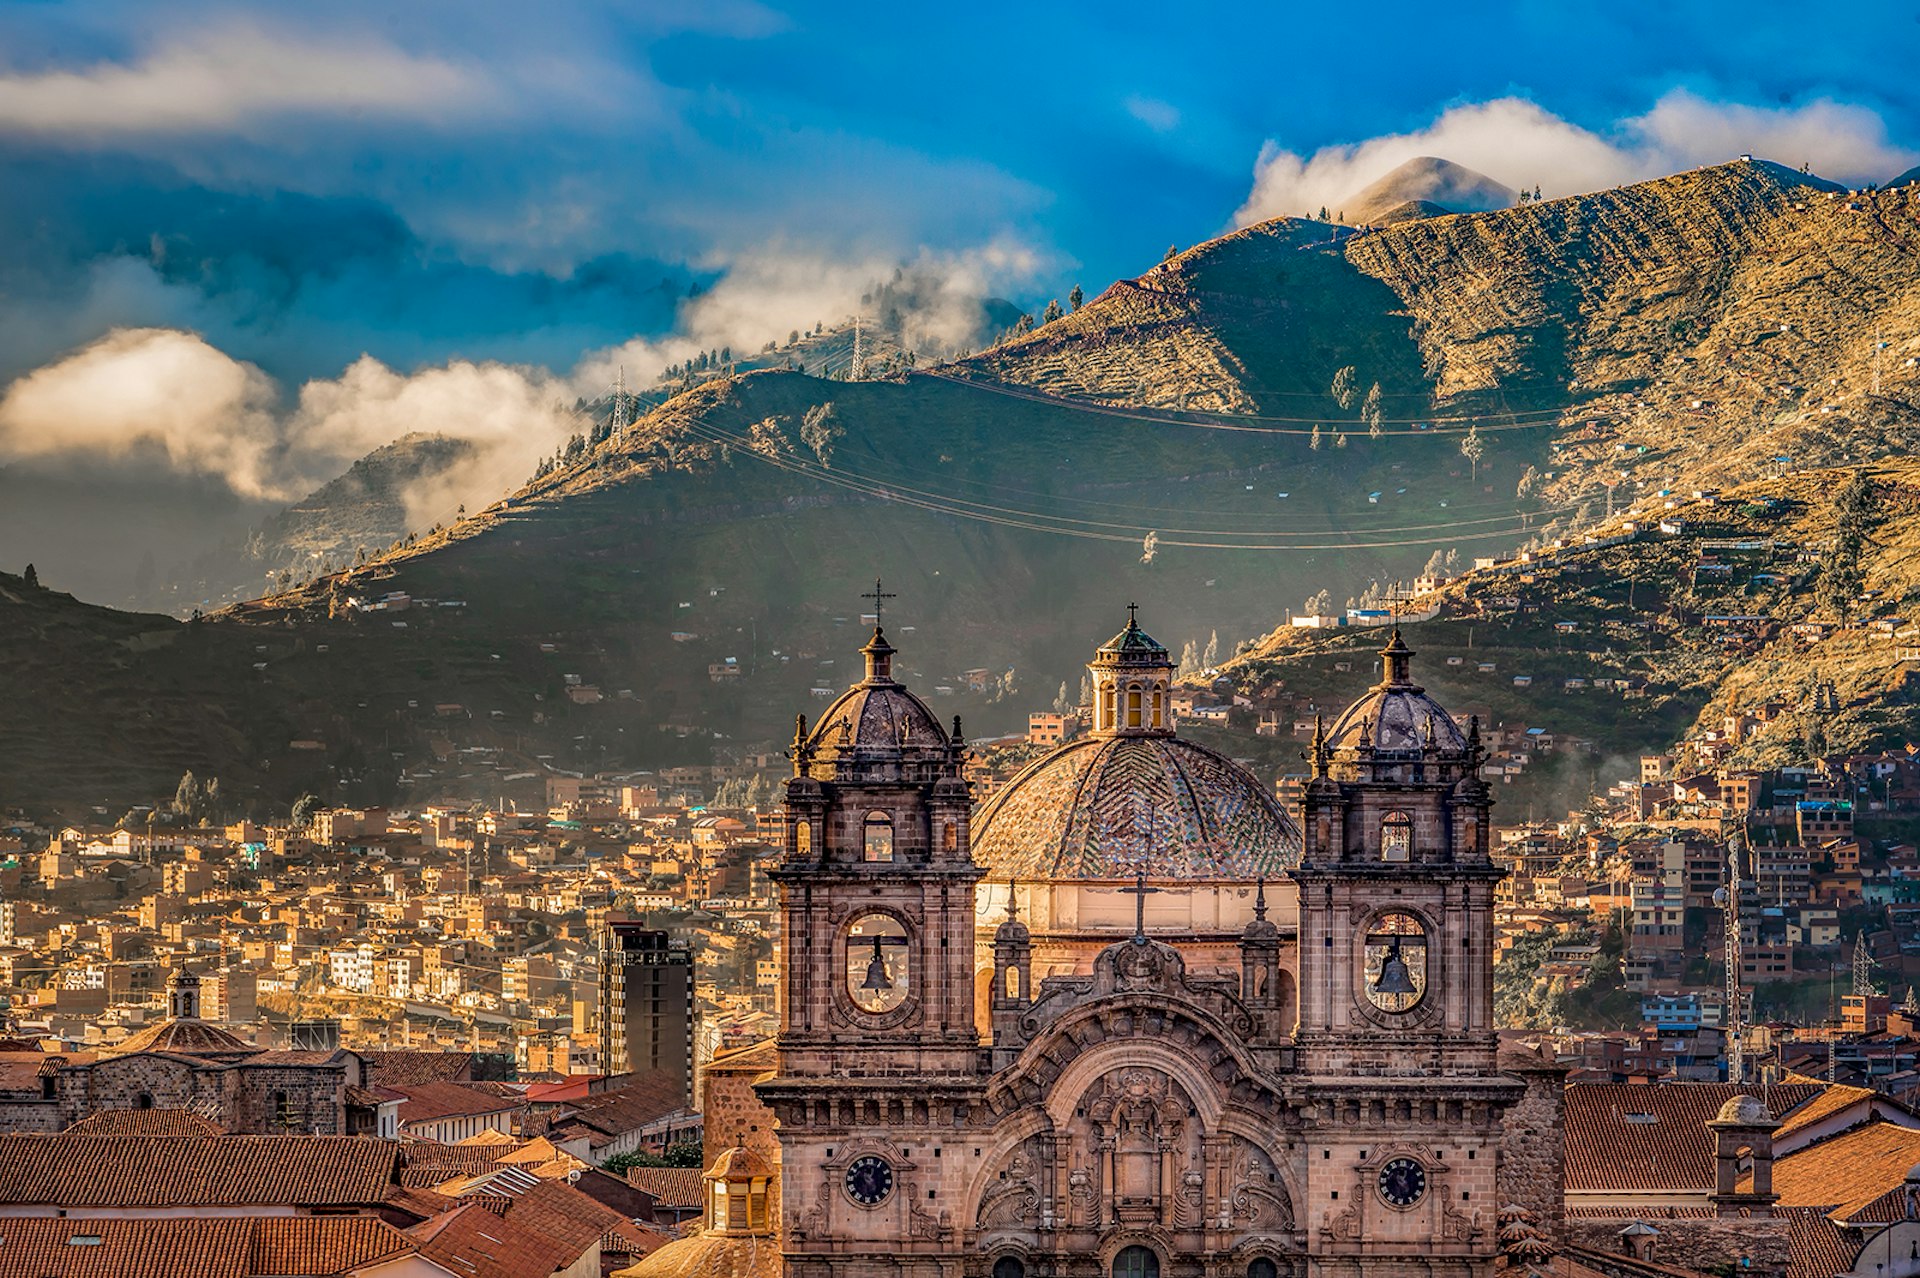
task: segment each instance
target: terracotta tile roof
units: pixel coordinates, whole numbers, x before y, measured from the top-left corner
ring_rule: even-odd
[[[0,1278],[244,1278],[271,1275],[275,1278],[320,1278],[408,1254],[416,1248],[407,1235],[376,1218],[343,1216],[298,1218],[104,1219],[13,1218],[0,1227]]]
[[[120,1056],[152,1051],[157,1051],[188,1055],[252,1055],[256,1049],[229,1032],[204,1021],[191,1018],[170,1018],[140,1031],[113,1045],[100,1048],[100,1055]]]
[[[715,1053],[707,1068],[709,1072],[715,1069],[730,1071],[755,1070],[771,1071],[777,1068],[778,1063],[775,1039],[767,1038],[747,1045]]]
[[[342,1050],[336,1049],[331,1051],[312,1051],[274,1050],[254,1052],[235,1064],[239,1068],[286,1067],[304,1067],[315,1068],[328,1066],[345,1061],[349,1054]]]
[[[577,1125],[608,1137],[622,1135],[639,1129],[656,1120],[688,1108],[680,1083],[676,1077],[663,1071],[648,1071],[634,1076],[634,1081],[623,1086],[581,1098],[564,1106],[555,1125]]]
[[[779,1278],[785,1271],[780,1241],[771,1235],[737,1235],[703,1233],[670,1243],[631,1267],[615,1271],[611,1278]]]
[[[188,1110],[173,1108],[154,1108],[150,1109],[101,1109],[66,1128],[66,1135],[158,1136],[219,1136],[224,1131],[216,1124]]]
[[[1870,1089],[1808,1079],[1807,1081],[1822,1088],[1821,1093],[1797,1108],[1785,1119],[1775,1135],[1776,1142],[1782,1141],[1798,1131],[1859,1103],[1890,1099]]]
[[[475,1174],[490,1170],[500,1164],[503,1155],[521,1147],[519,1142],[503,1145],[444,1144],[423,1140],[402,1140],[402,1166],[408,1170],[433,1171],[441,1181],[456,1173]]]
[[[540,1182],[514,1197],[507,1214],[509,1219],[538,1233],[569,1249],[575,1257],[611,1231],[628,1224],[627,1217],[563,1182]]]
[[[372,1216],[332,1217],[269,1218],[253,1221],[250,1273],[258,1275],[330,1275],[414,1251],[414,1245],[403,1232]]]
[[[1855,1211],[1865,1209],[1890,1192],[1903,1187],[1907,1173],[1920,1162],[1920,1131],[1877,1120],[1774,1160],[1773,1187],[1781,1205],[1815,1207],[1832,1212],[1839,1220],[1851,1219]],[[1741,1178],[1743,1187],[1751,1184],[1751,1175]]]
[[[387,1051],[356,1051],[366,1064],[365,1077],[368,1084],[392,1087],[412,1085],[429,1082],[459,1082],[471,1079],[472,1053],[404,1050]]]
[[[457,1201],[426,1188],[407,1186],[391,1191],[381,1204],[382,1214],[396,1212],[412,1218],[414,1222],[423,1221],[453,1209],[459,1205]]]
[[[629,1167],[624,1176],[630,1185],[652,1195],[660,1206],[675,1209],[704,1209],[703,1172],[700,1168]]]
[[[390,1088],[404,1097],[399,1110],[399,1118],[402,1124],[462,1115],[480,1115],[504,1112],[518,1107],[516,1100],[489,1094],[466,1084],[447,1082],[430,1082]]]
[[[187,1220],[145,1220],[18,1218],[6,1220],[0,1239],[0,1278],[117,1278],[137,1274],[145,1278],[244,1278],[248,1274],[252,1221],[242,1218]]]
[[[396,1145],[365,1137],[307,1136],[174,1137],[79,1135],[0,1134],[0,1204],[135,1207],[354,1206],[378,1204],[395,1183]]]
[[[1706,1124],[1729,1098],[1753,1090],[1728,1084],[1665,1083],[1650,1085],[1620,1084],[1578,1084],[1567,1087],[1565,1114],[1566,1191],[1668,1190],[1711,1191],[1715,1181],[1713,1150]],[[1777,1118],[1789,1115],[1819,1095],[1826,1084],[1780,1084],[1769,1089],[1769,1101]]]
[[[1817,1208],[1797,1207],[1776,1207],[1776,1214],[1787,1218],[1789,1253],[1788,1278],[1830,1278],[1850,1271],[1865,1241],[1859,1231],[1842,1227]]]
[[[466,1205],[405,1231],[425,1257],[465,1278],[525,1278],[548,1275],[568,1267],[578,1255],[564,1256],[565,1249],[550,1242],[526,1227],[491,1212],[479,1204]]]

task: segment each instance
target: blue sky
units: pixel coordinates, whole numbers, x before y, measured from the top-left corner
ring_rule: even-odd
[[[619,362],[672,358],[666,334],[745,343],[831,313],[883,264],[909,259],[1036,308],[1081,281],[1089,292],[1236,222],[1334,201],[1404,155],[1433,151],[1555,195],[1756,151],[1848,181],[1883,180],[1920,159],[1920,3],[1856,5],[1829,19],[1786,4],[1191,5],[633,3],[167,4],[104,1],[0,7],[0,385],[50,367],[116,328],[180,329],[267,379],[219,403],[288,433],[299,386],[338,379],[363,354],[404,375],[461,361],[500,361],[552,374],[535,392],[585,385]],[[686,287],[732,278],[732,292],[693,314]],[[0,456],[21,454],[23,428],[0,400]],[[358,426],[335,431],[338,453],[367,440]]]

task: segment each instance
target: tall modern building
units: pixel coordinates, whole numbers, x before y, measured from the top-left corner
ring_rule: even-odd
[[[667,932],[647,928],[637,920],[609,919],[600,936],[600,981],[599,1018],[606,1072],[614,1074],[662,1070],[678,1078],[687,1101],[691,1105],[694,1052],[693,966],[686,942],[672,940]]]

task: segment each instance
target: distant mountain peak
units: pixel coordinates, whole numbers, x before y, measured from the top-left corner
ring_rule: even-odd
[[[1516,191],[1477,171],[1439,157],[1421,156],[1406,161],[1343,201],[1345,220],[1350,224],[1379,224],[1412,216],[1488,211],[1513,205]]]

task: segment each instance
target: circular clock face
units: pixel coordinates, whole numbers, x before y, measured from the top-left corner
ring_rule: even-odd
[[[1383,1166],[1379,1175],[1379,1189],[1383,1198],[1390,1204],[1397,1207],[1410,1207],[1423,1196],[1427,1187],[1425,1169],[1412,1158],[1394,1158]]]
[[[857,1203],[863,1206],[874,1206],[885,1200],[893,1190],[894,1174],[889,1164],[880,1157],[869,1155],[858,1158],[847,1169],[845,1183],[848,1194]]]

